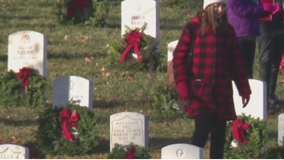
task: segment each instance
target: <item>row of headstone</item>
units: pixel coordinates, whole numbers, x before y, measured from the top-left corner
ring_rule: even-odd
[[[149,132],[148,126],[149,120],[147,116],[143,114],[134,112],[120,112],[110,116],[110,152],[114,146],[114,144],[127,145],[131,143],[144,147],[148,148],[149,142],[148,136]],[[199,147],[193,145],[187,144],[172,144],[162,148],[161,153],[162,159],[203,159],[203,149]]]
[[[233,81],[233,97],[235,108],[236,113],[237,115],[241,115],[243,113],[248,116],[256,118],[260,118],[262,120],[267,120],[267,104],[266,87],[266,83],[259,80],[253,79],[249,79],[249,82],[252,93],[250,96],[250,100],[248,104],[245,108],[243,108],[242,99],[242,97],[238,95],[240,94],[239,93]],[[169,65],[173,59],[173,52],[178,42],[178,40],[177,40],[168,44],[168,52],[167,59]],[[176,104],[172,107],[183,110],[183,103],[181,100],[177,100]]]
[[[131,143],[148,148],[148,141],[149,143],[148,136],[149,132],[148,127],[148,123],[149,121],[147,116],[143,114],[134,112],[122,112],[111,115],[110,120],[110,151],[114,146],[114,144],[127,145]],[[187,144],[174,144],[163,147],[161,151],[161,155],[162,159],[203,159],[203,149],[199,147],[193,145]],[[29,149],[23,146],[12,144],[4,144],[0,146],[0,159],[29,159]]]
[[[46,77],[47,75],[47,36],[41,33],[32,31],[21,31],[10,34],[8,40],[8,71],[12,70],[17,73],[21,68],[26,67],[32,68],[36,70],[39,74]],[[159,27],[160,23],[159,2],[154,0],[125,0],[121,2],[122,7],[121,12],[122,12],[121,21],[121,34],[125,34],[125,24],[131,28],[138,28],[142,27],[147,22],[147,26],[145,30],[145,34],[149,35],[156,38],[156,42],[159,42],[160,36],[160,31]],[[67,102],[71,102],[82,106],[86,106],[90,109],[92,109],[92,92],[93,83],[89,80],[82,77],[70,76],[66,76],[68,77],[63,77],[54,81],[53,86],[53,101],[54,99],[53,107],[57,106],[61,106],[67,103]]]
[[[40,75],[47,77],[47,36],[41,33],[32,31],[21,31],[10,34],[8,40],[8,70],[11,70],[18,73],[20,68],[27,67],[35,69],[38,73]],[[80,105],[81,106],[85,106],[91,110],[92,110],[93,96],[93,82],[85,78],[76,76],[67,76],[56,79],[53,83],[53,107],[62,106],[69,102]]]

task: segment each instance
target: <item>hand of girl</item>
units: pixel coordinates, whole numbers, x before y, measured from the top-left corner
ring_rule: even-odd
[[[271,12],[270,13],[274,14],[278,12],[280,8],[280,4],[278,3],[277,3],[273,5],[272,5],[268,3],[264,3],[263,6],[263,10],[267,12]]]
[[[275,10],[271,13],[273,14],[277,13],[280,9],[280,3],[279,2],[273,5],[275,8]]]
[[[244,108],[245,108],[249,102],[250,98],[250,96],[248,95],[244,96],[242,96],[243,109]]]

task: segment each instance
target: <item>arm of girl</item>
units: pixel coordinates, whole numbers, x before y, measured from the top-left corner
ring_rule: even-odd
[[[190,51],[191,41],[192,41],[190,37],[191,37],[192,31],[190,26],[192,22],[188,22],[184,28],[180,37],[177,45],[173,53],[173,65],[175,82],[176,82],[178,86],[179,98],[182,99],[186,99],[188,98],[187,87],[187,83],[186,83],[188,75],[186,65],[188,58],[188,52]]]
[[[229,67],[229,71],[235,83],[238,90],[240,96],[242,96],[244,104],[245,105],[248,103],[250,94],[251,94],[251,91],[246,73],[243,61],[241,55],[241,53],[239,45],[234,29],[230,26],[229,27],[229,33],[231,41],[230,40],[231,47],[231,51],[229,55],[229,59],[228,61]]]

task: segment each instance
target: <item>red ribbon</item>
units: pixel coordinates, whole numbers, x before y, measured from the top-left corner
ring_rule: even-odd
[[[245,130],[249,128],[250,126],[250,124],[244,124],[244,122],[243,122],[238,119],[236,119],[233,123],[232,127],[231,125],[233,137],[242,144],[246,144],[247,143],[245,139],[245,137],[243,133],[243,130]]]
[[[59,117],[59,118],[63,120],[63,122],[61,124],[62,130],[63,128],[62,132],[66,140],[67,139],[71,141],[73,141],[75,139],[74,136],[69,133],[69,128],[71,127],[75,127],[78,125],[75,122],[79,120],[79,117],[76,110],[75,109],[70,117],[70,115],[68,111],[66,110],[68,109],[63,109]]]
[[[281,71],[283,73],[282,69],[284,66],[284,56],[283,54],[279,68],[278,74],[279,73],[280,75]]]
[[[31,69],[32,68],[28,68],[22,67],[24,68],[20,69],[20,73],[19,71],[16,76],[17,76],[18,79],[23,79],[22,83],[22,87],[24,90],[27,85],[28,85],[29,81],[28,77],[32,74]]]
[[[124,159],[135,159],[134,155],[133,155],[135,151],[135,149],[136,148],[132,147]]]
[[[125,57],[130,49],[131,49],[132,45],[134,47],[134,51],[137,55],[139,62],[142,62],[142,60],[140,56],[138,46],[139,46],[139,42],[142,37],[142,34],[138,32],[137,34],[137,30],[135,29],[136,30],[132,30],[129,34],[128,32],[127,39],[125,39],[125,43],[128,44],[127,48],[125,50],[122,54],[122,56],[120,62],[121,64],[124,61]]]
[[[89,2],[89,0],[73,0],[72,4],[70,6],[67,11],[67,15],[66,15],[68,18],[72,16],[74,11],[77,9],[78,6],[80,10],[83,17],[85,18],[84,9],[84,8]]]

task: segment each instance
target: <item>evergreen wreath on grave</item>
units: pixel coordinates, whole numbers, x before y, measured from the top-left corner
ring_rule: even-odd
[[[229,159],[257,159],[263,155],[264,151],[264,147],[266,146],[267,142],[267,125],[265,121],[259,119],[250,118],[247,116],[243,115],[239,116],[238,117],[235,121],[231,121],[227,123],[227,128],[225,145],[224,150],[224,158]]]
[[[130,27],[126,25],[126,32],[121,39],[114,40],[107,44],[106,51],[107,57],[105,58],[105,62],[107,66],[112,66],[117,69],[124,70],[132,70],[136,71],[141,70],[146,70],[148,71],[155,70],[158,64],[158,58],[159,52],[157,48],[157,44],[154,37],[145,34],[144,31],[146,29],[147,23],[146,23],[140,28],[130,29]]]
[[[47,83],[46,78],[38,74],[37,74],[36,70],[29,68],[22,67],[24,68],[20,69],[18,73],[13,72],[15,71],[10,70],[9,72],[5,71],[1,73],[0,74],[0,89],[1,95],[0,102],[0,106],[7,108],[12,107],[16,107],[20,106],[25,107],[36,108],[43,107],[45,102],[45,98],[44,94],[47,88]]]
[[[149,149],[148,149],[144,147],[139,146],[132,143],[129,144],[124,146],[117,144],[115,144],[115,146],[109,154],[108,152],[107,159],[150,159],[151,157],[149,153]]]
[[[105,0],[61,0],[57,2],[54,8],[54,12],[61,23],[67,23],[71,21],[73,24],[80,23],[84,23],[87,25],[97,26],[100,27],[104,26],[105,22],[104,17],[108,14],[109,10],[108,3],[103,1]]]
[[[55,155],[70,155],[68,156],[81,155],[86,154],[93,150],[98,144],[98,129],[96,125],[96,118],[93,111],[91,111],[86,108],[76,105],[70,104],[70,103],[60,108],[47,108],[40,114],[38,122],[39,122],[39,127],[36,134],[36,140],[37,146],[44,154]]]

